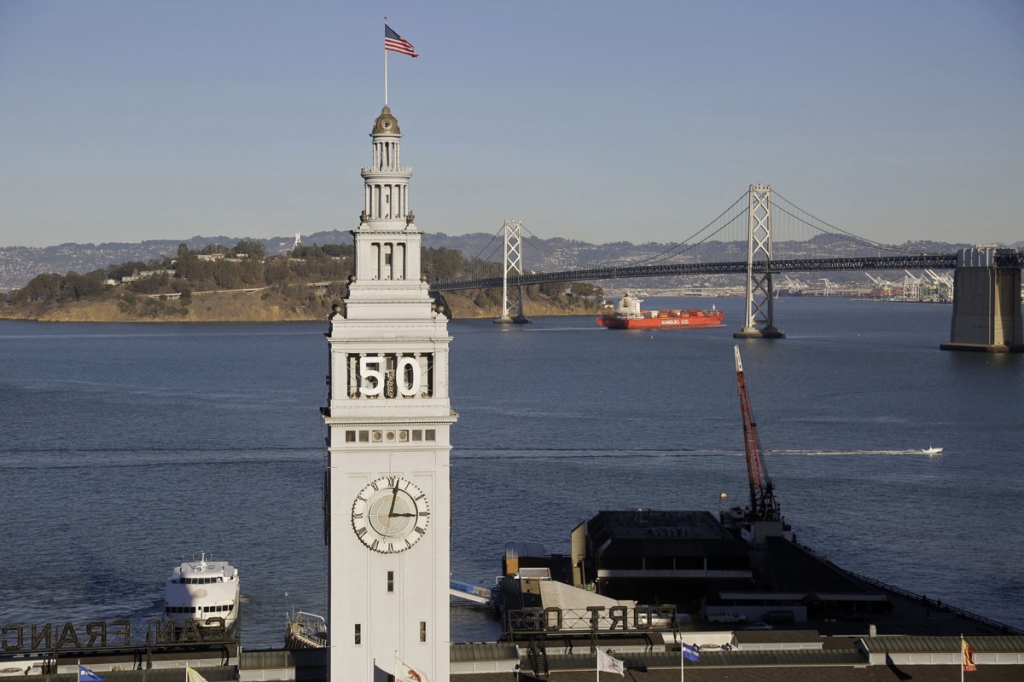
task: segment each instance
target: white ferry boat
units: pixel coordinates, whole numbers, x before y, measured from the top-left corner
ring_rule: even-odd
[[[206,561],[204,551],[199,561],[183,562],[176,568],[166,582],[164,611],[167,618],[174,621],[176,626],[183,627],[188,619],[193,619],[200,627],[219,626],[221,622],[213,619],[223,619],[224,628],[230,627],[237,619],[240,592],[238,570],[224,561]]]

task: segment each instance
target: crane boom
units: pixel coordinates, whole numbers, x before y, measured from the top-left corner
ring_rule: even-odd
[[[739,396],[741,409],[746,457],[750,489],[750,521],[779,521],[781,517],[779,506],[774,497],[774,489],[762,457],[762,451],[756,424],[752,416],[742,365],[738,344],[734,347]]]

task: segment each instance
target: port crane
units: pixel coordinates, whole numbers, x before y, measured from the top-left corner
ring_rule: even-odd
[[[754,522],[766,521],[779,523],[782,519],[779,505],[775,498],[773,485],[762,457],[762,450],[756,424],[753,418],[746,386],[740,353],[738,344],[734,349],[738,388],[743,424],[745,448],[750,490],[750,504],[747,520]]]

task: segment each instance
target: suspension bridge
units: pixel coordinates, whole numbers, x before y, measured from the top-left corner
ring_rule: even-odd
[[[744,275],[746,282],[746,313],[743,327],[733,335],[742,338],[781,338],[785,335],[775,326],[775,275],[817,272],[911,270],[954,270],[954,307],[950,343],[941,346],[953,350],[1024,351],[1024,337],[1021,330],[1021,270],[1024,266],[1024,252],[992,246],[980,246],[955,253],[930,253],[872,241],[831,225],[787,200],[768,185],[752,185],[728,209],[684,241],[632,262],[591,263],[547,272],[530,272],[524,268],[524,241],[541,251],[542,244],[524,237],[521,221],[507,221],[473,262],[491,265],[488,276],[466,271],[458,277],[430,283],[431,291],[438,292],[502,287],[502,321],[525,321],[523,287],[536,284],[707,275]],[[491,261],[502,248],[501,275],[494,275]]]

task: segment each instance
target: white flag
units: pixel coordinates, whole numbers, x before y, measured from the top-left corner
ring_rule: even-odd
[[[597,651],[597,670],[600,672],[613,672],[618,674],[624,676],[624,662],[609,655],[599,649]]]
[[[396,655],[395,659],[396,663],[395,682],[429,682],[425,673],[405,663],[400,659]]]
[[[186,666],[186,670],[187,682],[208,682],[205,678],[195,670],[188,666]]]

